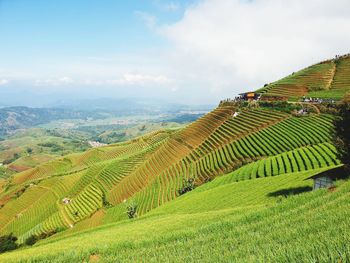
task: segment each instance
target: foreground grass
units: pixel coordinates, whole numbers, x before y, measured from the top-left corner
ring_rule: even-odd
[[[33,247],[1,255],[0,262],[86,262],[92,259],[99,259],[103,262],[175,262],[183,261],[212,262],[218,261],[233,262],[349,262],[350,254],[350,228],[349,224],[350,210],[350,182],[340,182],[335,192],[325,190],[309,191],[296,195],[288,195],[288,189],[307,189],[311,184],[310,180],[305,181],[307,173],[287,175],[253,180],[223,185],[207,190],[198,189],[138,219],[104,226],[70,236],[46,240]]]

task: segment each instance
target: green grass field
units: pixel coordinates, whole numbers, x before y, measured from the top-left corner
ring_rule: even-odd
[[[263,261],[294,262],[347,262],[350,255],[348,218],[350,214],[349,205],[349,196],[350,184],[346,181],[338,181],[336,191],[321,190],[314,192],[310,191],[312,181],[304,179],[319,171],[302,172],[274,177],[217,185],[214,180],[203,189],[199,188],[151,212],[146,216],[133,220],[127,220],[86,231],[41,242],[31,248],[17,251],[0,256],[0,261],[12,262],[80,262],[99,257],[104,262],[132,262],[136,261],[155,262],[201,261],[205,262],[222,261],[248,261],[259,262]]]

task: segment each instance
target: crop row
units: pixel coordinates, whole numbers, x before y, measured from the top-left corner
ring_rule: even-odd
[[[39,223],[34,227],[20,236],[19,237],[19,242],[22,243],[30,236],[33,235],[38,235],[42,233],[47,233],[53,231],[61,230],[66,228],[69,227],[65,221],[61,213],[59,212],[55,212],[55,213],[48,217],[44,220]]]
[[[271,95],[298,96],[303,95],[304,91],[303,87],[310,91],[317,90],[328,89],[330,83],[333,77],[335,68],[335,63],[331,61],[330,62],[314,65],[312,66],[295,73],[294,73],[259,90],[261,92],[268,96]]]
[[[64,207],[65,211],[73,222],[76,222],[89,216],[97,210],[102,207],[103,203],[103,194],[99,187],[93,184],[89,184],[86,188],[81,191],[78,195],[71,200],[71,202]]]
[[[119,203],[128,198],[152,182],[157,176],[161,174],[169,167],[173,164],[178,162],[190,153],[194,148],[199,146],[203,141],[209,137],[213,130],[217,129],[223,123],[232,116],[233,111],[231,107],[220,107],[191,124],[181,131],[173,136],[166,142],[149,158],[131,174],[123,179],[113,190],[110,195],[111,202],[115,204]]]
[[[35,187],[27,189],[20,197],[18,197],[13,199],[7,203],[6,203],[4,207],[1,208],[0,213],[0,233],[12,220],[16,220],[16,218],[24,211],[34,203],[38,200],[38,198],[44,195],[44,194],[49,190],[41,188]]]
[[[13,183],[18,184],[24,183],[24,182],[33,180],[50,176],[58,173],[63,172],[71,168],[71,163],[69,160],[60,158],[41,165],[35,168],[30,169],[23,172],[15,175],[13,178]]]
[[[33,228],[38,224],[57,211],[56,201],[57,199],[55,195],[51,191],[47,191],[36,199],[32,204],[22,211],[15,216],[15,220],[11,221],[11,223],[7,225],[4,231],[8,233],[13,233],[17,236],[22,235]]]
[[[144,213],[168,201],[173,199],[178,195],[178,191],[186,182],[186,178],[196,178],[196,182],[200,183],[205,182],[220,174],[226,173],[230,169],[236,169],[237,165],[243,162],[251,162],[257,159],[280,154],[298,148],[330,141],[332,129],[332,119],[327,116],[316,117],[294,118],[290,118],[283,121],[237,140],[211,151],[196,161],[189,158],[185,158],[173,165],[157,176],[155,180],[133,197],[139,205],[140,213]],[[326,165],[331,165],[335,163],[335,157],[334,153],[329,152],[325,155],[318,156],[313,147],[310,151],[320,160],[324,159],[326,163],[320,162],[319,167]],[[276,170],[276,163],[281,162],[280,158],[271,160],[275,168],[270,171],[269,169],[265,172],[275,174],[283,171]],[[293,160],[291,170],[287,166],[285,171],[290,171],[302,170],[303,167],[296,166]],[[321,151],[324,145],[320,144],[314,148]],[[317,163],[311,163],[312,168],[317,168]],[[307,161],[304,168],[311,168]],[[330,149],[333,148],[327,144],[324,144]],[[298,157],[299,151],[295,155]]]
[[[200,157],[228,143],[238,139],[246,134],[251,133],[285,119],[289,115],[279,112],[275,111],[257,110],[243,110],[238,116],[230,118],[219,127],[191,154],[192,160],[196,160],[196,157]]]
[[[288,173],[298,172],[307,170],[316,169],[339,164],[335,154],[336,150],[333,145],[326,143],[303,147],[278,155],[257,161],[246,165],[230,174],[229,176],[225,176],[226,179],[225,183],[261,177],[273,176]]]
[[[336,74],[335,74],[331,87],[332,90],[341,90],[350,91],[350,58],[347,58],[340,60],[337,64]]]

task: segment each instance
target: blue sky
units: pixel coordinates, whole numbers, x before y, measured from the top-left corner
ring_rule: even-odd
[[[59,100],[98,97],[135,97],[163,99],[168,101],[200,104],[205,103],[217,103],[220,99],[234,96],[239,92],[259,88],[265,83],[273,81],[301,68],[336,55],[350,52],[350,35],[345,33],[350,26],[350,1],[346,0],[296,0],[292,1],[270,0],[142,0],[0,0],[0,104],[22,104],[40,106]]]
[[[104,56],[114,53],[130,52],[144,48],[159,46],[164,44],[162,39],[149,32],[139,13],[152,14],[162,23],[171,23],[181,18],[184,9],[188,1],[167,2],[155,1],[86,0],[0,0],[0,30],[5,41],[1,41],[0,46],[1,57],[6,59],[6,63],[15,63],[14,59],[58,59],[75,57]]]
[[[23,89],[23,87],[37,94],[53,92],[52,85],[57,93],[73,86],[77,89],[76,93],[83,91],[87,92],[96,89],[90,85],[85,87],[81,80],[83,76],[90,77],[93,70],[91,64],[102,64],[106,67],[111,64],[121,66],[122,63],[137,64],[137,56],[141,53],[145,53],[166,47],[168,41],[154,33],[150,27],[155,23],[169,24],[175,22],[181,18],[185,9],[194,1],[172,1],[154,0],[150,1],[94,0],[0,0],[0,31],[2,38],[0,45],[0,77],[6,85],[8,90]],[[72,67],[81,69],[79,73],[68,70]],[[108,96],[112,89],[108,89],[100,96]],[[98,82],[97,77],[93,76],[91,82]],[[125,96],[138,96],[125,92]],[[88,68],[84,73],[84,65]],[[75,85],[71,84],[75,78]],[[111,78],[118,76],[107,76]],[[100,90],[102,85],[98,85]]]

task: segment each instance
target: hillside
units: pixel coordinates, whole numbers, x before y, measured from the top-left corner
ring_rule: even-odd
[[[135,261],[142,259],[148,261],[213,261],[217,259],[224,261],[238,260],[259,262],[272,260],[278,262],[305,261],[319,262],[334,261],[344,261],[350,257],[349,236],[350,228],[345,224],[349,214],[349,182],[345,180],[337,181],[333,192],[326,190],[312,191],[312,181],[309,177],[339,166],[336,147],[333,143],[334,124],[337,114],[337,103],[350,89],[350,61],[350,56],[341,56],[312,66],[266,86],[257,91],[263,95],[258,102],[237,100],[226,101],[207,114],[183,128],[158,130],[125,142],[114,144],[56,158],[0,181],[0,235],[14,233],[21,245],[31,236],[53,235],[40,241],[31,248],[26,248],[0,256],[0,262],[42,260],[62,262],[101,259],[105,261]],[[316,96],[320,98],[327,98],[335,101],[304,101],[303,96]],[[319,234],[319,227],[326,230]]]
[[[263,98],[270,98],[272,97],[292,99],[296,100],[304,96],[317,98],[339,100],[348,92],[350,92],[349,81],[350,83],[350,54],[341,56],[337,56],[333,59],[324,61],[311,66],[297,72],[294,72],[290,75],[278,81],[267,84],[262,88],[257,91],[263,94]]]

